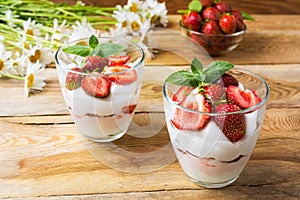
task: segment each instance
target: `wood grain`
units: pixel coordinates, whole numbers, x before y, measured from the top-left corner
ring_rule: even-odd
[[[300,12],[299,7],[300,9],[300,2],[297,0],[288,0],[290,1],[282,0],[266,0],[262,1],[242,0],[224,0],[231,5],[233,9],[237,9],[252,14],[299,14]],[[176,14],[178,9],[187,9],[187,5],[189,4],[190,0],[159,0],[159,2],[165,2],[168,10],[168,14]],[[127,2],[127,0],[113,0],[108,1],[88,0],[83,0],[87,5],[102,6],[109,7],[113,7],[118,4],[121,5],[125,5]],[[77,0],[51,0],[57,3],[68,2],[73,5]]]

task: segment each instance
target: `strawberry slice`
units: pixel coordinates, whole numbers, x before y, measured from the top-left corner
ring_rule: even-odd
[[[216,124],[222,131],[228,139],[232,142],[236,142],[238,141],[245,135],[246,131],[246,127],[245,116],[242,114],[227,114],[229,115],[216,116],[215,115],[214,120]],[[216,113],[228,113],[238,111],[242,110],[241,109],[241,108],[234,104],[227,103],[223,103],[218,105],[214,107]]]
[[[71,71],[80,72],[82,72],[81,68],[72,68],[70,72],[67,73],[65,81],[65,87],[69,90],[74,90],[80,87],[82,78],[82,75],[79,73],[75,73]]]
[[[109,56],[108,58],[109,66],[113,66],[122,65],[126,64],[130,58],[130,56],[128,55],[124,55],[126,56]]]
[[[225,96],[226,89],[220,85],[216,84],[211,84],[203,87],[204,91],[205,97],[208,99],[212,102],[216,101],[220,101],[221,100],[223,96]]]
[[[104,67],[108,65],[108,60],[105,58],[103,58],[99,56],[88,56],[85,61],[85,66],[84,64],[83,70],[89,72],[95,72],[93,71],[102,72],[104,68]]]
[[[94,97],[103,98],[109,95],[110,93],[111,82],[109,81],[105,78],[100,76],[96,77],[90,76],[86,76],[88,77],[84,77],[82,80],[81,86],[84,91],[89,95]]]
[[[209,115],[194,113],[195,112],[190,112],[181,108],[176,108],[174,117],[171,121],[176,128],[182,130],[198,130],[205,126],[208,122],[210,120],[210,116]],[[179,105],[189,109],[192,110],[203,112],[211,112],[211,108],[210,104],[206,101],[204,95],[200,94],[189,94],[183,101],[179,103]]]
[[[124,85],[129,84],[137,80],[137,77],[136,70],[131,69],[131,67],[124,65],[120,65],[122,66],[112,66],[107,68],[106,72],[108,80],[109,80],[117,84]],[[113,73],[115,74],[110,74]]]
[[[137,105],[135,104],[130,104],[132,105],[125,106],[122,108],[122,112],[125,114],[132,114],[134,112]]]
[[[178,103],[180,102],[187,97],[194,88],[187,86],[182,86],[173,94],[172,99],[174,102],[178,102]]]
[[[247,90],[249,89],[243,90],[236,86],[228,86],[227,89],[226,95],[228,100],[229,100],[238,105],[242,108],[245,109],[253,106],[259,103],[262,100],[256,95],[255,91]]]

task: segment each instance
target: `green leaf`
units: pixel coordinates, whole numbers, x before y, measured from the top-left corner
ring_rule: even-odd
[[[111,55],[120,54],[126,47],[122,45],[118,44],[108,43],[104,43],[102,44],[98,44],[93,53],[95,55],[96,55],[100,56],[104,58],[109,56]]]
[[[255,18],[250,15],[249,14],[245,12],[241,12],[243,19],[248,20],[255,21]]]
[[[89,46],[94,49],[96,48],[99,42],[96,36],[92,35],[89,39]]]
[[[198,86],[199,82],[195,77],[193,73],[189,71],[185,70],[182,70],[175,72],[170,75],[166,80],[168,82],[173,84],[180,85],[196,87]]]
[[[198,0],[193,0],[189,3],[188,8],[190,10],[194,10],[192,11],[200,12],[202,9],[202,3]]]
[[[205,73],[205,82],[208,83],[212,82],[219,78],[220,77],[227,71],[233,68],[234,66],[234,65],[228,62],[222,61],[213,61],[203,72],[204,75]]]
[[[69,54],[73,54],[85,57],[89,55],[91,52],[91,48],[87,46],[81,45],[72,45],[74,46],[70,46],[63,49],[64,52]]]
[[[191,65],[191,69],[194,74],[200,74],[202,72],[203,68],[203,66],[201,62],[196,58],[195,57],[192,61]]]

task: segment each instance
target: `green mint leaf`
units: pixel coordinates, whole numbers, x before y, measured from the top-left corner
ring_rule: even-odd
[[[188,8],[188,9],[193,11],[200,12],[202,9],[202,3],[198,0],[193,0],[189,3]]]
[[[170,75],[166,80],[168,82],[173,84],[180,85],[196,87],[199,85],[199,82],[193,73],[189,71],[185,70],[181,70],[176,72],[175,72]]]
[[[199,74],[201,73],[203,69],[203,65],[202,64],[198,59],[194,58],[192,61],[191,65],[191,69],[194,74]]]
[[[96,36],[92,35],[89,39],[89,46],[94,49],[96,48],[99,42]]]
[[[220,77],[227,71],[233,68],[234,66],[234,65],[228,62],[222,61],[215,61],[210,64],[209,65],[203,72],[203,73],[205,76],[205,82],[208,83],[212,82],[219,78]]]
[[[245,12],[241,12],[243,19],[248,20],[255,21],[255,18],[250,15],[249,14]]]
[[[84,57],[88,56],[91,52],[91,48],[87,46],[81,45],[72,45],[74,46],[70,46],[63,49],[63,50],[65,53],[78,55]]]
[[[126,47],[122,45],[118,44],[106,43],[102,44],[98,44],[96,48],[94,50],[93,55],[97,55],[103,57],[103,58],[107,57],[111,55],[120,54]]]

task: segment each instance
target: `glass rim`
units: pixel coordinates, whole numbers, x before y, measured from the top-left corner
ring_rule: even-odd
[[[68,46],[69,45],[80,42],[81,41],[87,41],[90,39],[88,38],[84,38],[72,41],[71,41],[58,48],[58,49],[55,53],[55,63],[63,68],[64,71],[75,73],[73,74],[78,74],[86,76],[106,76],[120,74],[124,73],[129,72],[138,68],[138,66],[142,65],[145,59],[145,53],[142,47],[135,43],[129,40],[117,38],[118,39],[119,40],[130,43],[131,44],[137,48],[141,54],[139,62],[135,64],[131,67],[127,69],[123,70],[119,72],[115,72],[109,73],[104,74],[95,72],[96,73],[91,73],[79,72],[62,66],[59,58],[58,59],[58,55],[61,51],[63,53],[62,49]],[[103,38],[104,39],[110,39],[115,40],[116,38],[112,37],[105,36],[96,37],[99,39]]]
[[[192,34],[196,34],[200,36],[216,37],[230,37],[239,36],[245,34],[247,29],[246,25],[245,24],[245,29],[238,32],[233,33],[231,34],[215,35],[207,34],[196,31],[191,30],[183,26],[181,19],[179,22],[180,28],[184,29],[185,30],[194,33]]]
[[[167,93],[166,88],[167,84],[170,84],[165,81],[163,85],[162,91],[164,99],[169,103],[180,109],[197,114],[200,114],[212,116],[223,116],[235,114],[245,114],[250,113],[258,109],[264,105],[267,101],[269,97],[270,93],[270,89],[268,83],[262,77],[255,73],[245,69],[237,67],[233,67],[235,68],[231,70],[236,70],[247,73],[248,74],[255,77],[261,81],[265,88],[265,95],[263,99],[257,104],[249,108],[243,109],[239,111],[224,113],[223,113],[204,112],[192,110],[182,106],[172,100]],[[176,84],[171,84],[174,85]]]

